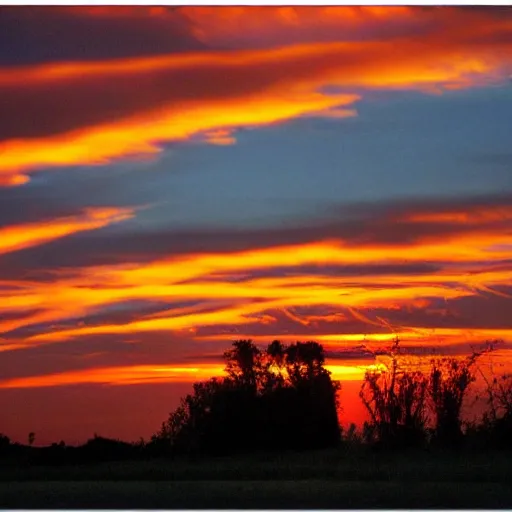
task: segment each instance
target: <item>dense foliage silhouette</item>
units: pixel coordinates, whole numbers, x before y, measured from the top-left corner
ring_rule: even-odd
[[[271,342],[265,350],[261,350],[249,340],[241,340],[233,343],[233,347],[224,354],[226,365],[224,378],[213,378],[206,382],[194,384],[193,394],[187,395],[154,437],[153,442],[175,453],[194,453],[225,454],[261,450],[324,448],[337,445],[341,436],[337,412],[337,392],[340,385],[331,379],[330,372],[324,368],[325,357],[323,347],[315,342],[296,343],[286,346],[278,341]]]

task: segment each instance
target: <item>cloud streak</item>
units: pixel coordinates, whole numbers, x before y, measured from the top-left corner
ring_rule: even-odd
[[[15,378],[0,382],[0,389],[47,387],[63,386],[83,384],[122,385],[147,384],[157,384],[177,382],[182,383],[191,383],[222,375],[224,366],[217,364],[202,364],[200,365],[178,366],[137,365],[129,366],[118,366],[103,368],[97,368],[28,377]],[[366,368],[371,365],[366,364],[362,366],[326,365],[327,369],[332,372],[333,378],[340,380],[355,380],[362,377]]]
[[[127,220],[134,216],[134,210],[127,208],[88,208],[78,215],[56,218],[46,221],[0,227],[0,255],[40,245],[81,232],[100,229],[111,224]]]
[[[396,40],[364,40],[315,42],[289,41],[276,47],[253,49],[232,49],[109,60],[48,63],[33,66],[0,68],[0,113],[10,121],[1,127],[0,150],[2,154],[0,184],[13,186],[25,183],[30,172],[51,167],[104,164],[119,158],[150,157],[160,152],[165,143],[184,141],[199,134],[266,125],[315,114],[337,117],[354,116],[354,105],[368,89],[415,89],[427,91],[468,87],[507,80],[510,72],[510,41],[483,36],[499,28],[510,29],[510,20],[491,17],[474,18],[461,12],[460,19],[468,21],[468,27],[456,31],[439,13],[430,21],[440,25],[426,38],[415,38],[412,33]],[[340,87],[345,92],[336,94],[323,92],[326,86]],[[473,35],[482,34],[482,39],[475,45],[468,36],[470,29]],[[261,16],[273,18],[274,10],[263,10]],[[383,23],[387,16],[380,18],[376,9],[371,16]],[[457,18],[453,11],[447,11],[447,18]],[[16,109],[13,105],[24,105],[24,110]],[[349,8],[345,17],[351,19]]]
[[[0,322],[0,328],[4,335],[3,351],[102,335],[124,336],[162,331],[188,333],[191,338],[226,334],[224,328],[236,329],[232,333],[256,334],[262,329],[269,335],[286,334],[282,329],[286,324],[297,332],[321,334],[326,325],[330,325],[328,332],[350,335],[402,333],[420,340],[434,327],[465,330],[469,319],[459,318],[445,305],[474,297],[495,297],[506,302],[512,297],[511,266],[512,231],[503,228],[511,225],[512,209],[497,205],[485,207],[479,203],[464,209],[460,206],[433,209],[427,214],[425,207],[398,210],[385,216],[379,211],[367,219],[368,229],[373,232],[393,226],[400,230],[409,225],[418,231],[413,239],[406,237],[400,242],[366,240],[366,244],[355,244],[341,237],[292,244],[223,252],[189,253],[144,262],[52,270],[52,279],[30,280],[11,279],[0,282],[0,311],[19,314]],[[140,313],[140,303],[161,302],[158,312]],[[134,313],[115,322],[108,320],[119,307]],[[422,235],[420,225],[433,223],[439,228],[437,235],[430,230]],[[509,331],[497,324],[495,334],[500,336]],[[470,325],[471,330],[483,329],[487,335],[490,327]],[[300,308],[318,308],[301,314]],[[386,262],[384,270],[377,262]],[[443,229],[448,222],[453,229]],[[363,272],[354,271],[360,265]]]

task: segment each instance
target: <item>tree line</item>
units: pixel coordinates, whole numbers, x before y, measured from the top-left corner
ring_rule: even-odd
[[[338,420],[340,383],[331,379],[331,374],[325,367],[325,349],[316,342],[294,343],[287,346],[275,340],[262,350],[249,340],[236,341],[224,355],[226,376],[195,385],[192,393],[183,398],[180,405],[152,438],[151,443],[159,450],[171,453],[228,453],[266,450],[301,449],[334,447],[343,442],[356,441],[371,447],[395,449],[434,446],[458,448],[468,440],[479,445],[512,446],[512,376],[507,374],[488,378],[477,363],[483,354],[492,351],[494,344],[465,358],[447,357],[432,358],[422,369],[406,364],[397,338],[388,352],[390,362],[384,367],[375,367],[366,371],[359,395],[370,417],[359,431],[353,426],[344,434]],[[483,396],[487,409],[480,421],[465,422],[462,415],[463,405],[479,373],[486,383]]]
[[[353,425],[344,433],[339,423],[339,393],[341,385],[325,367],[325,352],[323,346],[315,342],[298,342],[287,345],[275,340],[261,349],[250,340],[238,340],[224,353],[225,375],[194,384],[192,392],[181,399],[180,405],[175,409],[148,442],[125,443],[96,436],[80,447],[68,447],[62,442],[43,449],[30,448],[39,452],[38,460],[58,463],[158,456],[189,455],[221,455],[268,451],[320,449],[355,444],[376,449],[405,449],[435,446],[459,448],[465,444],[478,446],[512,448],[512,375],[486,375],[478,363],[483,354],[492,351],[492,345],[465,358],[445,357],[433,358],[420,368],[407,364],[397,338],[388,352],[389,362],[386,366],[376,366],[366,371],[359,395],[368,413],[368,419],[359,430]],[[477,375],[481,375],[485,384],[480,400],[485,400],[486,409],[479,421],[463,422],[462,409]],[[0,435],[0,456],[11,453],[26,454],[29,447],[11,443],[7,437]],[[30,433],[29,445],[33,443],[35,435]]]
[[[195,384],[192,393],[183,398],[179,407],[172,413],[151,441],[162,449],[177,453],[195,453],[222,454],[263,450],[315,448],[329,447],[339,443],[341,436],[338,420],[338,396],[339,384],[331,379],[330,372],[324,368],[325,356],[323,347],[315,342],[296,343],[286,346],[275,340],[263,351],[248,340],[241,340],[233,343],[232,349],[223,354],[226,361],[225,377]]]

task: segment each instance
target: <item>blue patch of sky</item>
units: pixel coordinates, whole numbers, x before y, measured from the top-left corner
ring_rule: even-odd
[[[292,223],[324,216],[336,205],[364,201],[390,201],[406,198],[462,197],[492,193],[512,192],[512,172],[507,162],[512,124],[512,87],[506,86],[447,92],[441,95],[431,95],[412,91],[366,92],[357,104],[358,117],[343,119],[304,118],[272,126],[239,130],[236,134],[237,143],[232,146],[218,146],[196,143],[170,144],[153,162],[130,162],[99,168],[57,173],[69,184],[75,181],[92,202],[104,204],[150,204],[154,206],[137,214],[137,219],[114,229],[149,229],[236,226],[244,228]]]

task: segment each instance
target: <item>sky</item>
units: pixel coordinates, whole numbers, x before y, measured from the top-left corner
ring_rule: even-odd
[[[463,356],[490,340],[501,340],[497,354],[507,365],[512,332],[512,7],[149,7],[42,7],[0,6],[0,410],[0,432],[24,443],[30,430],[36,433],[36,444],[82,442],[95,434],[130,440],[150,437],[195,381],[222,374],[222,354],[233,340],[249,338],[258,343],[316,340],[324,345],[333,377],[342,381],[343,422],[361,419],[362,409],[357,394],[365,370],[375,364],[397,335],[408,354],[428,358],[431,354]]]

